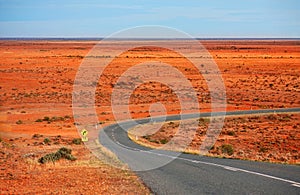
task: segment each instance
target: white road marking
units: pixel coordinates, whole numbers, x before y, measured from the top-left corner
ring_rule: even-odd
[[[276,180],[288,183],[295,187],[300,187],[300,183],[290,180],[274,176],[261,173],[253,171],[245,170],[246,169],[241,169],[229,166],[227,166],[219,164],[211,163],[203,161],[188,159],[175,156],[168,155],[159,153],[157,153],[150,151],[146,151],[139,149],[126,146],[120,143],[116,140],[113,135],[115,143],[116,143],[122,147],[130,150],[142,152],[152,154],[159,156],[164,156],[173,159],[178,159],[194,163],[209,165],[214,166],[221,167],[227,170],[234,171],[238,171],[260,176]],[[275,110],[274,111],[274,112],[279,113],[283,113],[287,112],[287,111]],[[257,111],[256,113],[247,113],[250,115],[254,114],[258,114],[261,112]],[[114,136],[114,130],[118,128],[119,127],[116,127],[112,129],[112,132]],[[262,114],[268,114],[272,112],[266,112],[268,113],[263,112]],[[295,112],[299,112],[300,111],[296,110],[300,108],[294,108],[296,109]],[[227,116],[235,115],[237,114],[230,114]],[[288,111],[289,112],[294,112],[292,111]],[[226,116],[226,111],[225,114]]]
[[[232,171],[238,171],[238,169],[232,167],[226,166],[225,166],[222,168]]]
[[[299,187],[300,189],[300,185],[298,184],[292,184],[292,186]]]
[[[124,148],[131,150],[147,153],[152,154],[159,156],[162,156],[167,157],[173,159],[177,159],[194,163],[209,165],[214,166],[221,167],[228,170],[235,171],[245,172],[246,173],[260,176],[276,180],[284,182],[289,183],[293,186],[298,187],[300,187],[300,183],[290,180],[274,176],[261,173],[244,169],[237,168],[229,166],[207,162],[203,161],[188,159],[180,157],[168,155],[166,154],[158,153],[151,151],[146,151],[139,149],[126,146],[116,141],[116,143]]]

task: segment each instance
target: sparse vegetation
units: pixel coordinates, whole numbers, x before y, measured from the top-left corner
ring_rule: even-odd
[[[46,116],[42,119],[36,119],[35,122],[41,122],[45,121],[49,123],[54,122],[61,121],[65,121],[71,119],[71,117],[67,115],[63,116],[65,117],[60,117],[54,116],[50,118],[51,117]]]
[[[85,57],[81,55],[68,55],[65,57],[72,58],[78,58],[83,59]]]
[[[20,125],[18,124],[23,124],[23,121],[22,120],[18,120],[16,123],[16,124]]]
[[[64,121],[65,120],[64,117],[58,117],[54,116],[51,118],[51,122],[60,121]]]
[[[198,120],[200,125],[204,125],[210,122],[210,119],[208,118],[199,118]]]
[[[234,152],[233,146],[229,144],[224,144],[221,146],[221,150],[223,154],[225,154],[232,155]]]
[[[45,138],[43,141],[43,143],[48,144],[52,141],[48,138]]]
[[[88,163],[83,167],[75,167],[66,165],[51,167],[51,173],[46,173],[43,167],[36,167],[37,159],[48,153],[55,152],[62,146],[73,147],[73,152],[80,161],[91,154],[81,151],[86,150],[83,145],[76,145],[71,142],[78,132],[65,129],[74,123],[81,126],[78,120],[73,121],[73,116],[71,112],[74,77],[81,61],[81,56],[86,56],[93,44],[89,42],[83,44],[75,42],[62,43],[34,42],[27,41],[21,44],[3,41],[1,46],[3,51],[14,51],[1,60],[3,66],[0,71],[2,80],[1,87],[1,103],[4,108],[1,119],[8,123],[8,128],[5,123],[2,130],[11,133],[29,133],[29,139],[26,135],[20,140],[3,137],[0,145],[4,147],[4,161],[1,172],[5,179],[1,182],[3,189],[7,189],[7,194],[16,193],[15,189],[25,193],[33,193],[31,184],[38,180],[39,185],[35,187],[35,192],[49,192],[44,190],[50,185],[58,193],[61,186],[69,194],[75,193],[61,185],[61,181],[68,185],[83,172],[91,177],[85,177],[81,179],[83,184],[89,184],[88,188],[84,185],[77,185],[78,192],[82,192],[98,194],[109,193],[108,189],[119,189],[118,193],[136,192],[130,188],[133,176],[128,180],[122,178],[122,174],[114,171],[110,168],[99,171],[95,169],[87,170]],[[267,108],[280,108],[299,107],[299,71],[298,54],[299,42],[263,41],[256,42],[236,41],[225,42],[221,41],[207,44],[207,49],[213,53],[212,57],[217,60],[226,87],[227,105],[228,110],[239,110]],[[208,155],[244,159],[296,164],[300,163],[299,145],[300,115],[296,114],[289,119],[282,114],[271,114],[268,120],[266,115],[258,115],[257,118],[248,115],[245,122],[239,119],[233,120],[231,116],[226,117],[224,127],[215,144],[215,148],[210,150]],[[201,77],[215,73],[204,69],[209,65],[201,65],[203,73],[198,75],[194,68],[187,63],[184,58],[176,58],[177,54],[161,51],[150,51],[148,47],[134,52],[130,51],[119,57],[103,73],[102,82],[93,82],[90,87],[96,87],[95,104],[99,120],[110,123],[114,119],[113,114],[109,108],[111,104],[111,84],[116,82],[123,72],[132,65],[129,61],[142,62],[151,58],[165,63],[170,62],[191,82],[199,101],[201,111],[205,112],[211,109],[211,94],[207,86],[209,80]],[[137,87],[130,98],[130,113],[133,118],[142,118],[148,116],[149,105],[156,102],[162,102],[168,114],[180,113],[178,97],[166,86],[151,80],[150,84]],[[169,141],[176,134],[178,124],[175,120],[173,124],[155,132],[150,132],[148,140],[138,137],[137,141],[156,147],[164,143],[164,139]],[[199,151],[199,146],[203,143],[209,124],[203,120],[199,125],[191,143],[186,147],[190,151]],[[23,154],[33,152],[36,156],[27,159],[35,163],[25,167],[21,166],[23,161],[19,159]],[[222,154],[221,148],[222,144],[230,144],[234,149],[233,155]],[[35,133],[45,133],[51,131],[52,134],[61,134],[62,138],[51,136],[39,135],[31,136]],[[130,87],[132,83],[140,82],[135,78],[128,77],[126,86]],[[51,140],[51,146],[45,147],[43,141],[46,136]],[[85,89],[78,93],[84,97],[91,96]],[[177,80],[170,71],[170,81]],[[127,191],[122,188],[126,181],[128,182]],[[41,147],[49,151],[41,155]],[[161,71],[157,68],[157,77],[162,76]],[[75,84],[85,87],[85,81]],[[235,131],[235,136],[229,136],[229,131]],[[12,147],[20,147],[26,146],[21,151]],[[20,118],[24,124],[15,124]],[[19,178],[26,178],[26,182],[20,182]],[[159,144],[151,143],[150,140],[157,140]],[[185,43],[180,43],[178,47],[185,47]],[[88,57],[93,58],[102,57],[96,55]],[[144,55],[148,59],[138,59]],[[266,55],[271,59],[263,60]],[[201,58],[205,61],[206,56],[199,56]],[[50,118],[44,121],[44,115]],[[64,121],[60,121],[60,116],[64,117]],[[102,188],[96,188],[103,182]],[[27,66],[20,66],[20,61]],[[93,190],[104,190],[98,193]],[[57,182],[50,182],[57,178]],[[107,45],[108,51],[111,45]],[[188,102],[190,97],[186,96]],[[82,50],[77,48],[87,48]],[[21,113],[26,110],[26,114]]]
[[[230,136],[235,136],[235,132],[233,131],[228,131],[227,135],[228,134]]]
[[[72,150],[64,147],[60,148],[57,152],[53,153],[47,154],[39,159],[38,162],[42,164],[49,162],[53,162],[54,163],[56,161],[62,159],[60,158],[65,158],[65,159],[73,161],[77,159],[71,154]]]
[[[74,138],[72,141],[72,143],[76,145],[80,145],[82,142],[81,138]]]
[[[160,142],[158,140],[150,139],[149,141],[153,143],[155,143],[159,144]]]
[[[284,115],[278,120],[282,122],[286,121],[290,121],[291,120],[291,116],[289,115]]]
[[[208,147],[209,153],[208,155],[224,157],[229,157],[241,159],[257,160],[277,162],[289,162],[296,163],[300,157],[295,148],[298,148],[297,140],[298,140],[297,134],[300,123],[298,123],[300,115],[289,113],[291,114],[270,113],[272,114],[232,117],[227,117],[224,122],[223,130],[219,135],[213,148]],[[140,139],[130,138],[134,141],[146,146],[155,148],[163,145],[169,142],[177,132],[178,122],[174,121],[173,123],[165,122],[160,129],[154,133],[145,135]],[[200,118],[197,130],[193,140],[186,149],[185,152],[194,151],[198,151],[202,143],[203,145],[204,136],[207,135],[207,125],[204,121],[205,118]],[[273,148],[278,147],[276,150]]]
[[[50,117],[46,116],[41,120],[46,121],[50,121]]]
[[[71,119],[71,116],[67,115],[65,115],[64,118],[67,119]]]
[[[146,135],[141,137],[145,138],[143,139],[150,140],[151,136],[150,135]]]
[[[264,153],[267,152],[268,149],[265,147],[260,147],[259,149],[259,153],[260,152]]]
[[[165,144],[169,141],[165,139],[161,139],[163,140],[160,140],[161,145],[162,144]]]
[[[43,137],[43,135],[39,134],[35,134],[31,137],[34,139],[37,139],[41,137]]]

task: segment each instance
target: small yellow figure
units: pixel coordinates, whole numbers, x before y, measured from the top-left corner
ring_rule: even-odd
[[[82,129],[81,133],[82,137],[82,141],[85,142],[89,141],[88,140],[88,136],[87,138],[88,132],[86,129]]]

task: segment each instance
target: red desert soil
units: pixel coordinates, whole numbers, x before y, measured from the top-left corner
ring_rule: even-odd
[[[95,157],[81,144],[80,145],[72,144],[72,139],[60,136],[43,136],[35,133],[36,136],[30,137],[2,138],[0,145],[0,162],[1,166],[0,173],[0,188],[1,194],[126,194],[130,193],[137,194],[149,194],[149,191],[133,173],[112,167],[102,162]],[[52,163],[42,164],[38,163],[38,159],[48,153],[54,152],[61,147],[66,147],[72,149],[72,153],[77,159],[74,161],[62,160]],[[51,139],[50,143],[45,144],[44,139]]]
[[[134,174],[109,167],[98,161],[95,166],[86,165],[94,158],[83,145],[71,145],[72,139],[79,137],[78,133],[74,125],[72,110],[72,97],[73,83],[79,66],[96,42],[82,41],[2,41],[0,43],[0,55],[1,59],[0,68],[0,103],[1,171],[0,189],[5,193],[45,193],[49,192],[82,193],[122,193],[139,192],[143,194],[150,192],[135,178]],[[300,41],[202,41],[203,45],[207,48],[218,65],[226,87],[227,99],[227,110],[300,107]],[[220,137],[219,144],[226,143],[239,146],[240,150],[248,147],[253,149],[253,153],[244,153],[244,156],[235,149],[234,156],[238,155],[242,158],[257,160],[265,160],[295,163],[299,162],[299,147],[294,147],[299,140],[299,115],[294,114],[287,123],[277,119],[260,118],[256,119],[243,118],[239,119],[229,119]],[[96,96],[96,107],[99,120],[106,125],[114,121],[111,106],[110,95],[114,85],[121,74],[133,65],[149,60],[160,60],[176,67],[190,80],[196,91],[202,112],[210,110],[210,99],[209,92],[204,79],[186,60],[173,52],[161,49],[138,48],[124,53],[113,61],[104,72],[97,85]],[[149,105],[156,102],[162,102],[165,106],[168,114],[180,113],[177,97],[167,86],[154,82],[143,84],[135,90],[130,99],[132,118],[149,117]],[[53,164],[40,165],[37,161],[38,158],[50,152],[55,152],[59,147],[64,146],[72,148],[76,161],[61,160]],[[52,139],[59,135],[67,141],[62,142],[57,145],[52,142],[48,145],[40,144],[46,136]],[[293,150],[290,155],[282,156],[280,152],[286,152],[285,146]],[[42,134],[44,137],[37,141],[31,137],[35,134]],[[113,48],[107,42],[108,58],[115,57],[108,52]],[[183,41],[173,42],[180,47],[185,46]],[[196,139],[191,146],[197,148],[199,144]],[[266,155],[268,151],[274,151],[274,157]],[[235,132],[231,135],[225,135],[230,129]],[[211,152],[219,155],[221,151],[216,149]],[[263,142],[271,142],[268,145],[259,146]],[[85,172],[88,177],[82,177]],[[279,128],[276,132],[274,126]]]
[[[217,139],[217,141],[209,151],[208,155],[210,156],[231,158],[263,161],[280,163],[299,164],[300,166],[300,144],[300,114],[278,114],[258,115],[234,117],[226,117],[223,128]],[[175,136],[178,137],[177,142],[174,147],[166,145],[167,149],[176,150],[176,144],[178,148],[182,139],[180,136],[184,137],[190,134],[194,134],[190,143],[183,151],[199,154],[200,147],[203,142],[208,129],[210,120],[207,118],[200,118],[198,121],[198,127],[194,132],[191,128],[183,134],[178,132],[179,122],[177,121],[164,123],[160,129],[154,133],[150,134],[145,133],[146,128],[151,132],[152,128],[144,126],[138,127],[130,131],[130,135],[131,139],[143,145],[149,146],[154,148],[161,147],[170,142]],[[186,126],[193,127],[190,125],[192,121],[187,121]],[[139,133],[143,130],[143,134]]]

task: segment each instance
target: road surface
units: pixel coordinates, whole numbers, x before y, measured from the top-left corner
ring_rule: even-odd
[[[300,108],[291,108],[293,109],[259,110],[235,111],[231,112],[201,113],[189,114],[184,116],[176,115],[161,117],[142,119],[131,121],[126,121],[119,124],[114,124],[106,127],[100,132],[99,139],[101,144],[116,154],[120,160],[127,164],[143,181],[151,190],[155,194],[286,194],[300,194],[300,166],[297,166],[240,160],[214,158],[210,157],[146,148],[133,142],[129,139],[126,131],[138,124],[146,124],[151,120],[160,121],[164,120],[168,121],[179,120],[182,118],[196,118],[201,117],[226,115],[227,116],[251,114],[270,113],[300,112]]]

